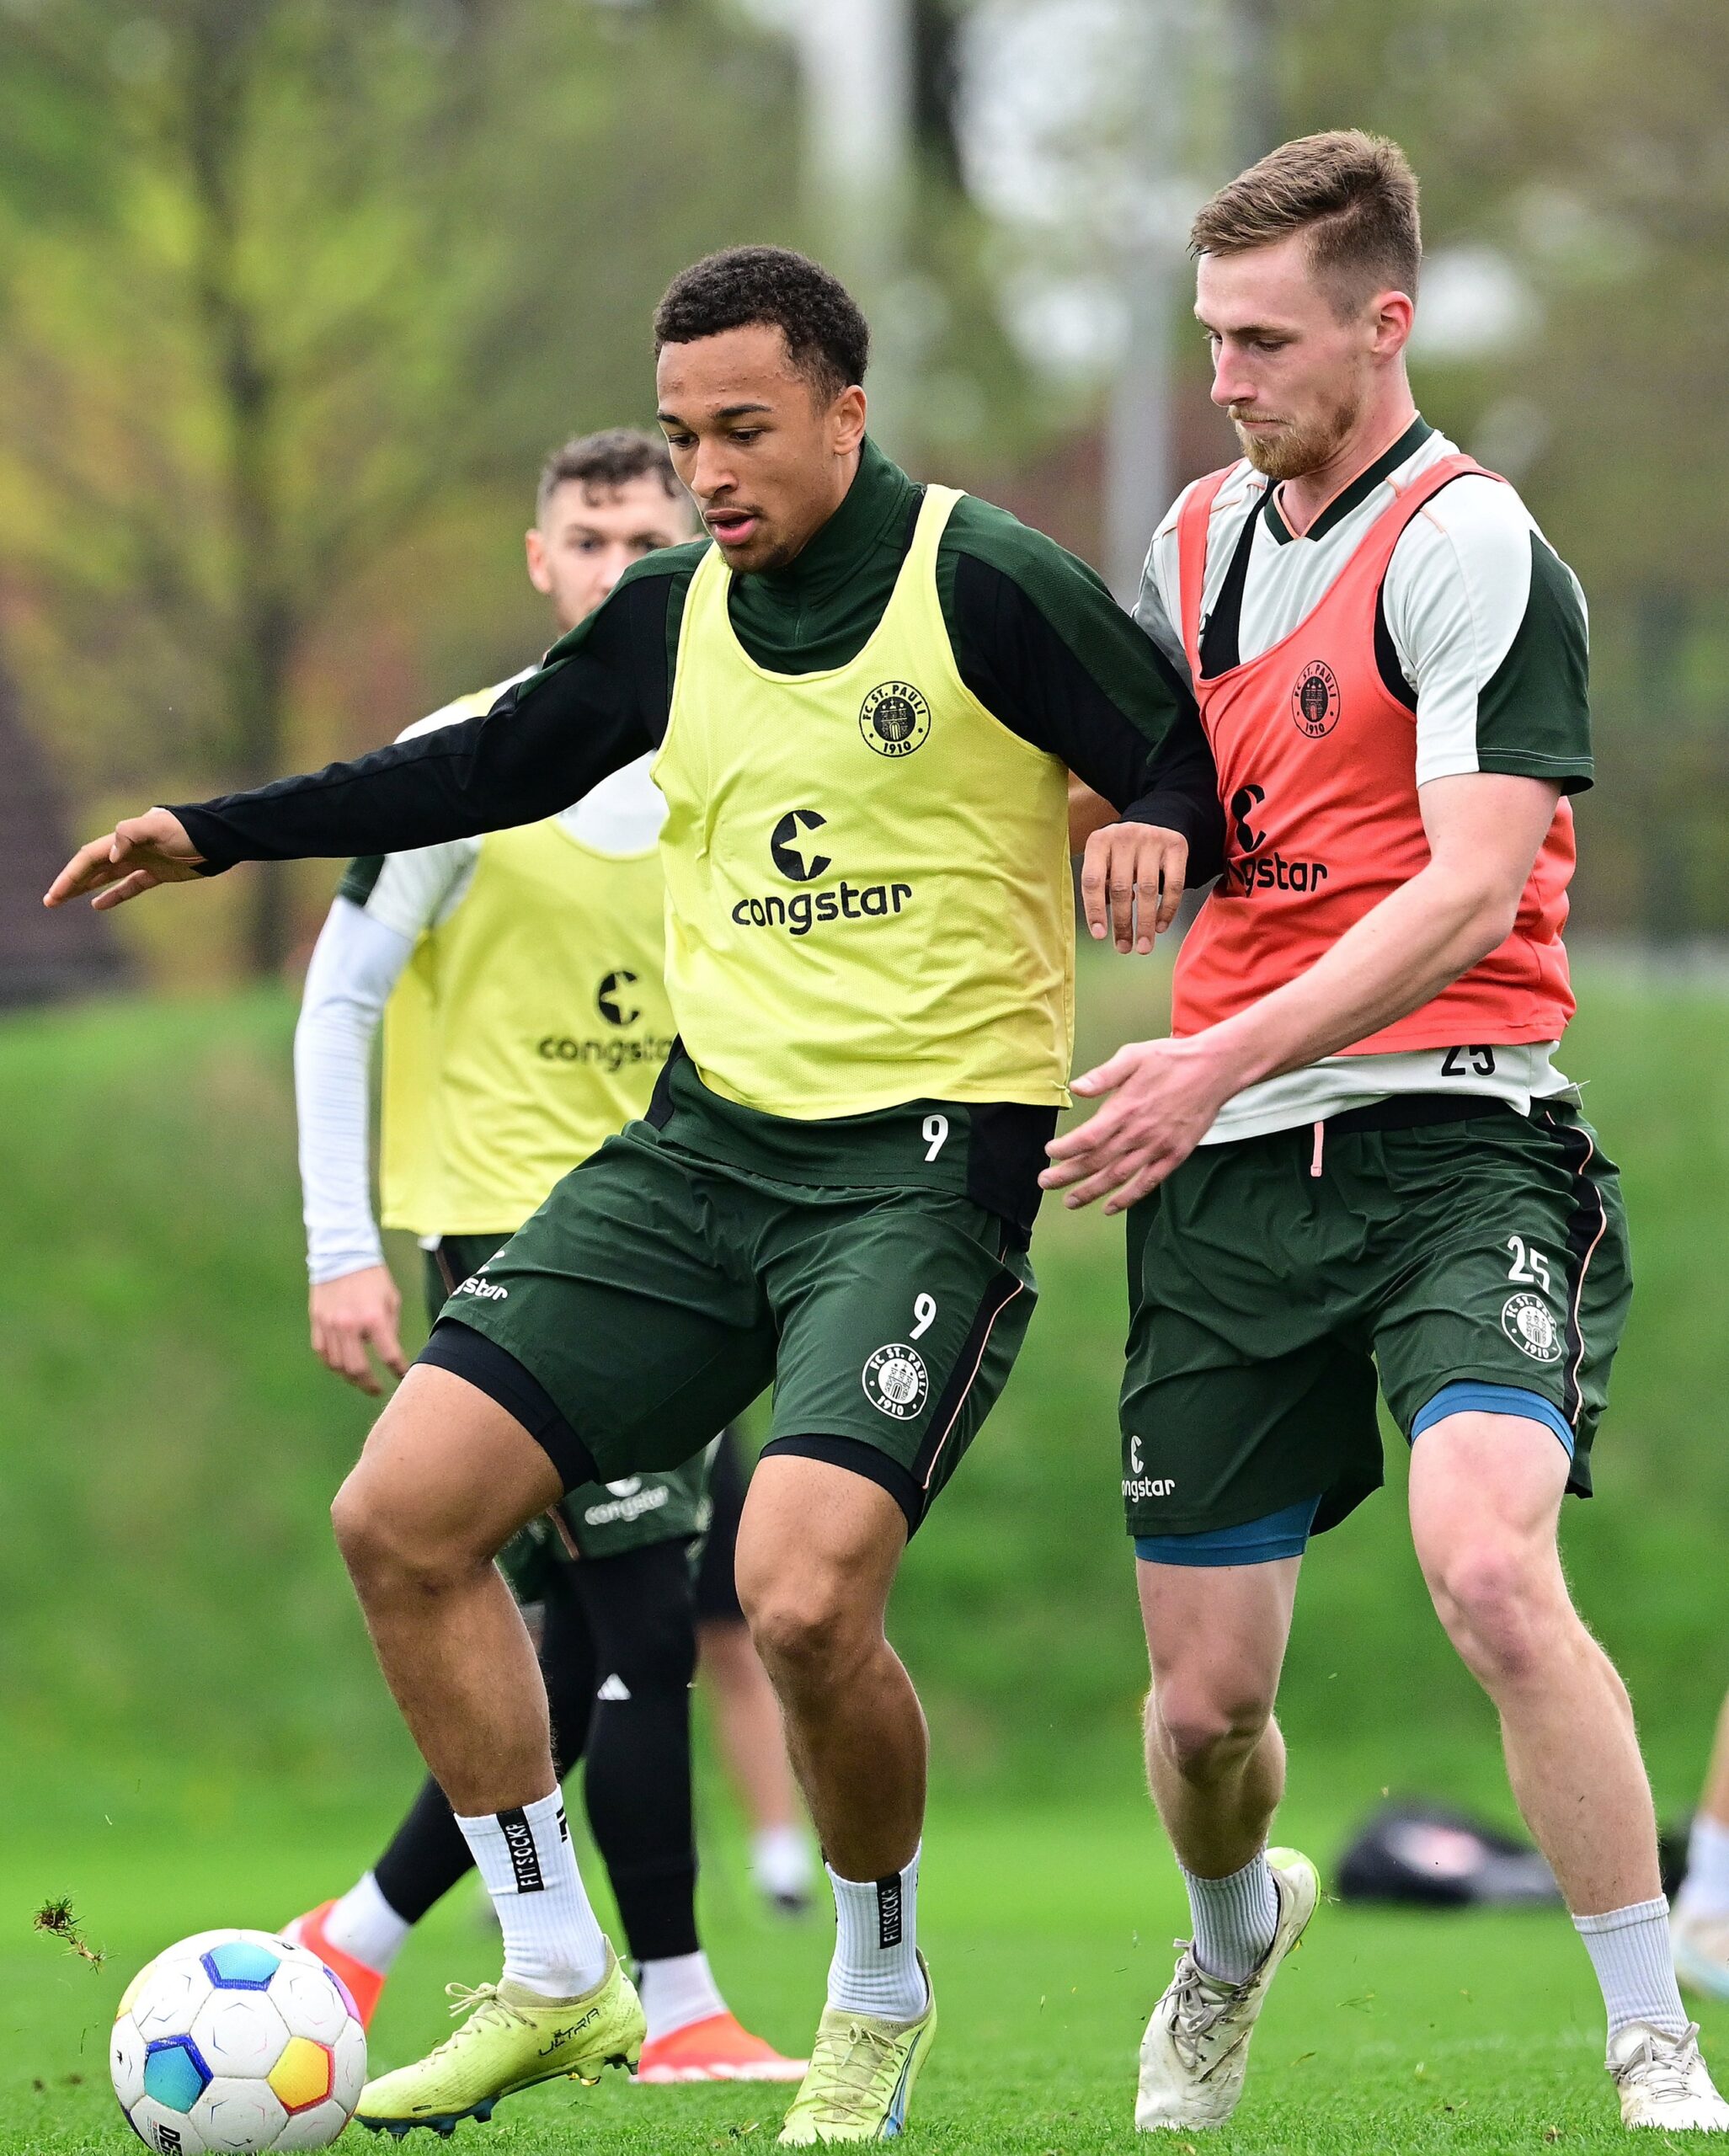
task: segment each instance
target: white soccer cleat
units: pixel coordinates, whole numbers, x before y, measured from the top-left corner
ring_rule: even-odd
[[[1609,2043],[1606,2063],[1619,2092],[1623,2124],[1630,2128],[1729,2132],[1729,2105],[1718,2094],[1698,2047],[1698,2025],[1689,2025],[1683,2036],[1673,2036],[1645,2024],[1633,2024],[1618,2032]]]
[[[1244,2085],[1249,2041],[1273,1975],[1300,1938],[1319,1901],[1319,1876],[1311,1861],[1292,1849],[1272,1849],[1267,1853],[1279,1902],[1274,1939],[1260,1966],[1241,1984],[1230,1984],[1200,1970],[1186,1940],[1171,1983],[1155,2009],[1140,2047],[1136,2130],[1202,2131],[1222,2126],[1235,2109]]]
[[[1684,1988],[1715,2000],[1729,2002],[1729,1915],[1689,1915],[1684,1908],[1677,1908],[1671,1919],[1672,1952],[1678,1978]]]

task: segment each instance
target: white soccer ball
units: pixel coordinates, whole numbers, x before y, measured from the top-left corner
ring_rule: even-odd
[[[265,2151],[310,2151],[326,2148],[350,2122],[366,2077],[366,2037],[347,1987],[310,1950],[259,1930],[216,1930],[197,1935],[163,1951],[135,1977],[120,2001],[109,2051],[113,2086],[123,2112],[139,2138],[161,2156],[256,2156]]]

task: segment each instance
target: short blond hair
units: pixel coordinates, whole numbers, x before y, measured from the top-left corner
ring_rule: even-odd
[[[1404,152],[1396,142],[1357,129],[1310,135],[1283,144],[1217,192],[1198,211],[1189,232],[1192,253],[1230,254],[1277,243],[1296,232],[1309,232],[1310,266],[1342,315],[1349,315],[1375,291],[1393,288],[1416,296],[1422,253],[1417,180]]]

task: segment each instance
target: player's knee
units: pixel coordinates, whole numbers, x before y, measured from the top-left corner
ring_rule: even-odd
[[[356,1588],[363,1596],[395,1592],[437,1593],[473,1568],[477,1557],[451,1537],[433,1532],[384,1476],[370,1470],[364,1461],[347,1476],[332,1504],[332,1525],[338,1547]]]
[[[763,1583],[744,1604],[751,1637],[763,1662],[779,1682],[830,1681],[859,1653],[865,1643],[859,1620],[840,1582],[830,1572],[814,1572],[801,1577]]]
[[[1273,1712],[1272,1694],[1250,1680],[1234,1684],[1174,1677],[1157,1684],[1148,1704],[1149,1735],[1182,1775],[1203,1778],[1239,1763],[1261,1741]]]
[[[1555,1614],[1553,1569],[1546,1557],[1518,1538],[1489,1535],[1438,1555],[1424,1566],[1437,1611],[1456,1646],[1481,1677],[1514,1681],[1534,1673],[1540,1663],[1544,1640]]]

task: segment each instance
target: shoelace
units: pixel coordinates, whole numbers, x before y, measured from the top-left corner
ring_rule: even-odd
[[[487,1983],[472,1988],[456,1982],[446,1984],[445,1992],[452,2003],[448,2010],[453,2017],[467,2017],[463,2026],[437,2047],[434,2055],[440,2055],[455,2047],[478,2026],[486,2009],[525,2027],[532,2026],[529,2016],[502,1998],[497,1983]]]
[[[824,2086],[796,2101],[793,2110],[822,2125],[847,2123],[856,2105],[871,2099],[881,2074],[894,2065],[896,2039],[855,2020],[846,2025],[844,2051],[831,2068],[824,2063]],[[833,2039],[824,2039],[824,2050],[832,2049]]]
[[[1184,2065],[1193,2072],[1215,2063],[1204,2060],[1204,2046],[1216,2027],[1241,2000],[1241,1988],[1230,1988],[1221,1997],[1215,1980],[1206,1979],[1193,1956],[1191,1941],[1178,1939],[1172,1943],[1183,1956],[1172,1986],[1174,2012],[1171,2026],[1172,2041]]]
[[[1694,2094],[1689,2078],[1699,2060],[1699,2025],[1689,2023],[1681,2038],[1673,2040],[1673,2047],[1660,2049],[1653,2040],[1648,2037],[1625,2063],[1614,2071],[1617,2084],[1637,2074],[1655,2095],[1666,2100],[1683,2100]]]

